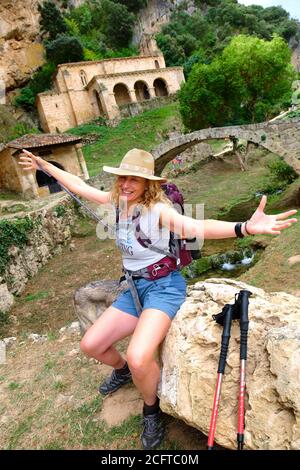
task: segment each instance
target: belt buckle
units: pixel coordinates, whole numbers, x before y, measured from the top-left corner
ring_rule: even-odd
[[[151,273],[154,277],[157,276],[157,271],[162,268],[161,267],[159,264],[153,264],[153,268],[151,272]]]

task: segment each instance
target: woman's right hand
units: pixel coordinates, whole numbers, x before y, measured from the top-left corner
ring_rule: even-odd
[[[26,154],[19,157],[21,161],[17,162],[22,166],[24,170],[28,171],[36,169],[40,169],[42,166],[43,159],[40,157],[36,156],[30,152],[24,149],[22,149],[23,154]]]

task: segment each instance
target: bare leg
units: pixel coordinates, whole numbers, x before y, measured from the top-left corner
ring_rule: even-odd
[[[155,403],[157,395],[157,389],[160,377],[160,370],[155,358],[155,353],[159,345],[165,337],[171,324],[170,318],[162,311],[154,309],[145,309],[142,313],[134,332],[127,351],[127,359],[130,370],[131,370],[134,383],[141,393],[147,406]]]
[[[114,343],[132,334],[138,322],[138,318],[119,310],[114,307],[110,306],[96,321],[88,330],[82,339],[80,345],[81,349],[86,355],[94,358],[101,362],[114,368],[120,368],[124,366],[125,360],[117,350],[113,346]]]

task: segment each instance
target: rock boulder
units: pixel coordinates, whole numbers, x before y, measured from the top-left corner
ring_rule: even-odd
[[[160,392],[162,410],[167,413],[208,434],[219,358],[222,329],[213,319],[212,315],[220,312],[225,304],[234,302],[235,293],[247,288],[253,293],[249,305],[249,319],[248,356],[246,374],[245,449],[266,449],[275,450],[300,449],[300,399],[299,388],[300,366],[300,311],[299,298],[281,292],[267,293],[262,290],[231,279],[210,279],[203,282],[199,282],[190,288],[188,297],[175,318],[163,346],[161,357],[163,365]],[[231,330],[231,338],[222,388],[215,442],[226,448],[236,449],[237,410],[239,387],[239,363],[240,331],[238,321],[234,321]]]

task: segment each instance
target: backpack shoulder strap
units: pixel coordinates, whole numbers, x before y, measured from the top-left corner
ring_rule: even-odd
[[[153,246],[152,242],[142,230],[140,225],[141,211],[138,207],[136,207],[133,214],[132,219],[135,229],[135,236],[137,240],[144,248],[148,248],[154,252],[162,254],[166,256],[170,256],[177,260],[177,257],[174,255],[169,251],[163,250],[157,247]]]

